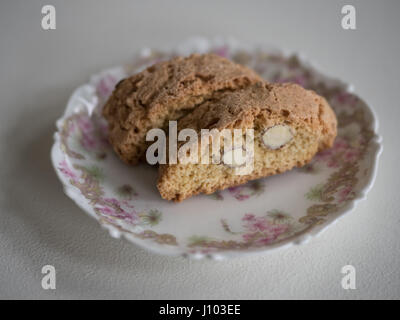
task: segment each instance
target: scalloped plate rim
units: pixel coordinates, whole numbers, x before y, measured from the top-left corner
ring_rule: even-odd
[[[141,248],[158,254],[172,256],[181,256],[195,259],[208,258],[215,260],[254,255],[260,253],[270,253],[279,249],[285,249],[291,246],[296,245],[305,244],[313,238],[321,234],[329,227],[333,225],[347,213],[354,211],[360,201],[365,200],[375,181],[377,174],[379,158],[383,151],[382,136],[378,133],[379,123],[375,110],[368,104],[361,97],[357,95],[364,103],[371,116],[371,126],[373,129],[374,135],[370,142],[370,151],[368,152],[370,160],[374,162],[368,176],[365,180],[364,186],[358,191],[358,195],[338,211],[334,215],[333,220],[314,227],[302,234],[284,239],[266,247],[246,249],[247,250],[225,250],[220,252],[202,253],[189,253],[184,251],[184,247],[179,246],[173,251],[162,250],[155,246],[148,246],[146,242],[130,236],[123,232],[116,230],[111,226],[100,223],[98,217],[87,208],[87,203],[83,204],[80,198],[80,194],[79,189],[65,183],[63,178],[57,169],[56,156],[59,150],[59,124],[66,116],[71,101],[80,89],[87,86],[93,86],[88,83],[85,83],[74,90],[67,103],[67,106],[62,116],[56,120],[56,130],[53,136],[53,144],[51,150],[51,161],[54,169],[63,186],[63,191],[77,206],[99,222],[102,228],[107,230],[112,238],[124,238]],[[268,50],[263,45],[260,50],[279,52],[285,57],[291,56],[295,56],[306,66],[312,69],[312,71],[332,81],[338,82],[346,88],[345,91],[349,93],[355,93],[354,86],[334,77],[319,72],[314,63],[311,63],[303,54],[287,50],[281,50],[268,45]],[[94,74],[91,78],[102,73],[120,66],[115,66]],[[253,48],[260,48],[253,45]]]

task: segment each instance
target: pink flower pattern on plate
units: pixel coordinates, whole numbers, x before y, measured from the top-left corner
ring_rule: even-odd
[[[346,140],[339,136],[336,139],[332,148],[325,150],[319,153],[315,157],[315,161],[320,161],[326,163],[327,166],[331,168],[337,168],[341,166],[343,162],[346,163],[351,163],[356,161],[360,158],[360,153],[359,149],[352,147]]]
[[[266,217],[257,217],[252,214],[246,214],[242,219],[246,233],[242,235],[244,242],[253,242],[257,245],[266,245],[274,241],[281,235],[285,233],[289,230],[289,224],[285,223],[281,224],[272,222],[271,220]]]
[[[76,174],[69,168],[67,163],[65,159],[59,163],[59,169],[66,177],[75,181],[77,178]]]
[[[227,58],[229,54],[229,48],[227,46],[224,46],[220,47],[214,50],[214,53],[222,57],[223,57]]]
[[[241,201],[245,200],[251,197],[250,196],[249,194],[242,194],[242,190],[243,191],[245,187],[243,186],[235,186],[237,187],[232,187],[228,188],[229,193],[238,200]]]
[[[117,79],[115,79],[112,75],[108,74],[107,74],[98,81],[96,88],[97,93],[100,98],[104,101],[109,97],[114,89],[114,88],[117,83]]]
[[[356,96],[350,93],[343,91],[339,91],[337,94],[332,97],[332,101],[335,103],[337,101],[336,105],[342,105],[354,107],[356,104],[358,100]]]
[[[349,198],[351,197],[353,193],[352,186],[348,186],[346,187],[345,187],[341,190],[338,193],[338,202],[341,203],[345,202]]]
[[[122,202],[115,198],[104,198],[102,202],[102,206],[95,207],[98,212],[106,216],[113,217],[124,221],[131,224],[134,224],[138,218],[138,213],[132,208],[134,207],[130,205],[128,209],[124,208],[129,203],[122,201]]]

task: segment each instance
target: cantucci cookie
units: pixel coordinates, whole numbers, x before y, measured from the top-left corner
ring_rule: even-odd
[[[103,114],[109,125],[109,140],[114,149],[121,159],[130,164],[137,164],[144,157],[147,148],[146,135],[149,130],[155,128],[167,129],[169,120],[177,120],[192,110],[198,105],[212,98],[215,93],[239,89],[261,80],[255,72],[243,66],[236,64],[225,58],[212,54],[194,54],[186,58],[178,57],[168,61],[158,63],[137,74],[118,83],[114,91],[103,109]]]
[[[158,188],[162,197],[168,200],[181,201],[196,194],[202,193],[209,194],[218,190],[242,184],[250,180],[281,173],[296,167],[300,167],[308,163],[318,151],[331,147],[336,136],[337,121],[334,113],[324,98],[295,84],[273,84],[260,83],[241,89],[217,93],[214,98],[199,105],[191,112],[178,121],[178,129],[188,128],[194,129],[198,136],[198,155],[209,157],[209,164],[199,163],[183,163],[179,161],[175,164],[168,163],[160,165],[159,172]],[[227,145],[224,138],[219,137],[220,145],[218,161],[213,162],[215,154],[208,147],[204,149],[200,146],[206,142],[201,137],[201,129],[217,129],[218,133],[225,129],[237,129],[244,134],[246,129],[253,129],[253,143],[251,152],[244,147],[235,148],[234,141]],[[240,172],[244,165],[243,161],[234,161],[236,153],[240,153],[239,159],[248,159],[245,165],[247,172]],[[207,141],[211,140],[208,135]]]

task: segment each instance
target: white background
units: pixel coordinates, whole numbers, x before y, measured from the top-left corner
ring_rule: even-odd
[[[0,190],[0,298],[92,298],[197,299],[338,298],[400,298],[400,278],[399,129],[400,110],[399,65],[400,1],[214,1],[53,1],[9,1],[0,2],[0,137],[1,141]],[[136,50],[144,46],[159,47],[172,46],[193,35],[212,36],[233,36],[242,41],[267,44],[302,52],[318,65],[321,71],[354,84],[357,93],[373,106],[379,118],[384,147],[375,184],[366,201],[361,202],[356,209],[310,243],[274,253],[221,262],[189,260],[159,256],[146,252],[125,241],[113,239],[65,196],[50,163],[49,155],[55,121],[60,115],[73,89],[87,81],[90,75],[102,69],[128,60]],[[346,31],[341,28],[341,6],[350,3],[356,6],[357,14],[357,31]],[[55,4],[57,15],[57,30],[44,32],[41,27],[41,7],[46,4]],[[55,265],[57,272],[57,290],[44,291],[41,287],[41,267],[47,264]],[[353,264],[357,271],[357,290],[343,290],[341,286],[341,266]]]

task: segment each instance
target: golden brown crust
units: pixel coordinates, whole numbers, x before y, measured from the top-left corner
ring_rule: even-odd
[[[118,83],[112,95],[103,109],[103,114],[109,124],[109,141],[122,160],[131,164],[137,164],[145,153],[147,146],[145,139],[147,131],[153,128],[164,128],[169,120],[177,120],[201,103],[211,98],[217,92],[225,90],[232,90],[245,87],[262,79],[251,70],[214,54],[194,54],[186,58],[178,57],[168,61],[158,63],[137,74]]]

